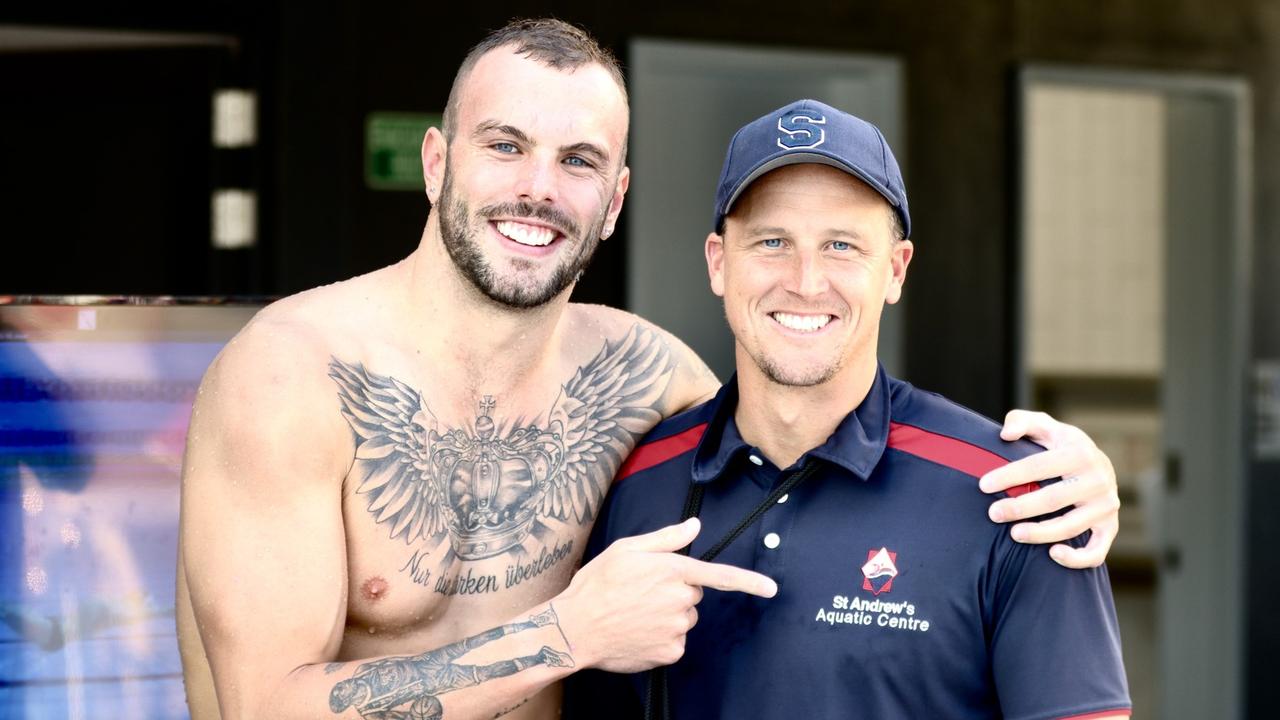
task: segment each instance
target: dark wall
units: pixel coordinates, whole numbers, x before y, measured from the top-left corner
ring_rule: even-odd
[[[242,0],[217,3],[60,4],[58,10],[0,9],[0,22],[224,32],[239,40],[231,75],[261,92],[262,137],[252,178],[262,196],[262,234],[254,257],[224,271],[220,287],[250,292],[287,293],[373,269],[407,255],[416,243],[428,210],[421,194],[365,190],[361,165],[365,114],[377,110],[433,112],[442,109],[454,69],[468,46],[511,17],[552,14],[585,25],[623,57],[631,37],[650,36],[885,53],[905,61],[908,168],[917,251],[912,270],[907,356],[911,380],[995,416],[1012,403],[1015,167],[1014,71],[1023,62],[1233,73],[1249,80],[1254,94],[1256,237],[1252,275],[1254,358],[1280,357],[1280,205],[1280,81],[1280,4],[1266,0],[900,0],[821,0],[794,7],[760,0],[615,4],[587,2],[438,3],[322,0],[305,4]],[[1246,638],[1249,716],[1280,706],[1280,686],[1265,677],[1268,656],[1280,651],[1280,619],[1271,615],[1280,561],[1261,551],[1250,558]],[[1261,549],[1280,545],[1280,525],[1270,519],[1280,503],[1280,465],[1253,462],[1246,546]],[[624,299],[625,220],[620,235],[605,244],[577,297],[620,305]],[[207,290],[176,270],[164,280],[172,294]],[[173,237],[173,243],[208,243],[206,237]],[[70,242],[51,233],[46,242]]]
[[[212,256],[209,243],[175,242],[179,238],[208,238],[209,183],[211,174],[209,104],[212,68],[216,66],[218,49],[172,49],[161,51],[119,51],[0,56],[0,90],[9,109],[0,114],[0,194],[3,199],[6,245],[23,251],[21,262],[0,262],[0,288],[13,293],[115,293],[164,294],[174,287],[203,287]]]
[[[0,242],[9,262],[0,262],[0,294],[258,294],[275,284],[256,251],[213,251],[210,242],[211,191],[219,187],[262,188],[265,170],[256,151],[214,151],[211,146],[211,96],[218,87],[253,86],[270,91],[275,10],[250,3],[179,4],[158,2],[67,3],[11,4],[0,7],[0,26],[87,31],[124,31],[151,35],[147,45],[109,47],[79,46],[66,39],[63,46],[13,51],[0,44],[0,95],[5,98],[0,124],[0,212],[5,220]],[[274,210],[269,190],[260,199],[267,214]]]

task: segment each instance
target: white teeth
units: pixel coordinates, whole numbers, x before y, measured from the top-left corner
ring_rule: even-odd
[[[551,243],[555,238],[557,233],[552,229],[510,221],[502,221],[495,224],[497,230],[506,237],[518,243],[529,246],[545,246]]]
[[[797,315],[779,312],[775,312],[770,315],[780,324],[789,329],[805,332],[813,332],[825,326],[832,318],[828,315]]]

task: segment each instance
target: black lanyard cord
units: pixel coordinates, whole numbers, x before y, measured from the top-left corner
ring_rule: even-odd
[[[697,558],[702,561],[711,561],[765,514],[772,507],[778,504],[778,500],[816,472],[819,464],[808,458],[802,467],[790,475],[717,543]],[[649,671],[644,711],[644,720],[667,720],[671,717],[667,683],[667,666],[661,666]],[[704,484],[691,482],[681,521],[700,515]],[[688,555],[691,547],[686,547],[676,552]]]
[[[697,559],[709,562],[716,557],[744,532],[753,525],[771,508],[778,504],[778,500],[816,472],[819,464],[807,459],[805,465],[789,476],[780,484],[748,515],[711,548],[700,555]],[[697,485],[698,503],[700,511],[702,485]],[[696,490],[691,489],[691,496]]]

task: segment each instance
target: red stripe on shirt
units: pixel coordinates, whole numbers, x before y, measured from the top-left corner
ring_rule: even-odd
[[[706,422],[677,434],[639,446],[630,454],[617,473],[615,481],[619,481],[631,475],[662,463],[697,447],[700,440],[707,427]]]
[[[1131,717],[1131,710],[1128,708],[1116,708],[1116,709],[1094,712],[1085,714],[1062,717],[1058,720],[1095,720],[1100,718],[1116,716]]]
[[[927,431],[917,427],[898,423],[890,423],[888,446],[965,473],[975,477],[981,477],[992,470],[1007,465],[1009,461],[983,448],[964,441]],[[1010,497],[1016,497],[1039,488],[1038,483],[1029,483],[1024,485],[1013,487],[1005,491]]]

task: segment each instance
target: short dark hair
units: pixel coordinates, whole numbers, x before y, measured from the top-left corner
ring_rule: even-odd
[[[890,238],[892,243],[896,243],[906,239],[902,220],[899,211],[895,208],[889,206],[889,219]]]
[[[516,52],[558,70],[573,70],[588,64],[598,64],[608,71],[617,84],[627,103],[627,93],[621,68],[613,53],[602,46],[584,29],[554,18],[514,19],[502,28],[492,32],[469,51],[456,73],[443,117],[443,130],[446,140],[451,140],[455,126],[461,86],[479,59],[491,50],[506,46],[514,46]]]

